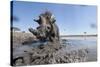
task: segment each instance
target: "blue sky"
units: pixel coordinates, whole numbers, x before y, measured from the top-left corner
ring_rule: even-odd
[[[95,27],[91,27],[91,23],[92,24],[96,26],[97,22],[97,7],[95,6],[89,5],[85,6],[87,5],[81,5],[65,4],[57,4],[45,3],[31,2],[15,1],[13,3],[13,16],[15,16],[20,20],[16,21],[13,21],[13,26],[16,27],[20,28],[22,32],[23,31],[27,31],[28,33],[28,28],[32,27],[33,28],[35,29],[38,25],[37,23],[33,21],[33,19],[38,18],[39,14],[43,13],[44,12],[47,10],[51,11],[54,15],[56,19],[56,24],[58,25],[60,32],[61,35],[72,35],[83,34],[83,32],[87,32],[87,34],[96,34],[97,32],[96,27],[94,28]]]

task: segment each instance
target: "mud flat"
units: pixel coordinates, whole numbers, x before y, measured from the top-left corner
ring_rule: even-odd
[[[46,44],[48,45],[41,45],[37,47],[33,48],[29,46],[27,46],[25,45],[14,49],[13,54],[13,62],[14,60],[13,65],[35,65],[46,64],[50,64],[65,63],[72,63],[79,62],[83,62],[87,61],[87,49],[83,49],[73,50],[70,51],[66,50],[65,46],[64,45],[60,45],[51,43]]]
[[[97,50],[96,52],[97,47],[95,46],[97,46],[96,41],[94,42],[93,40],[92,42],[87,40],[83,41],[84,40],[78,40],[77,42],[77,39],[75,40],[66,39],[66,41],[64,41],[64,43],[55,42],[57,43],[46,42],[34,42],[33,44],[34,39],[35,40],[34,38],[30,40],[29,41],[30,37],[34,37],[30,35],[26,36],[27,33],[16,33],[18,34],[14,34],[13,36],[15,39],[13,41],[13,49],[12,54],[13,52],[12,61],[13,59],[12,63],[14,66],[27,65],[34,65],[47,64],[51,64],[66,63],[72,63],[81,62],[96,61],[97,59]],[[21,38],[24,40],[20,41],[21,39],[20,40],[17,38]],[[34,45],[37,45],[38,43],[38,46],[34,47]],[[24,41],[27,44],[23,44]],[[23,39],[24,37],[26,39]],[[22,37],[23,34],[23,38]]]

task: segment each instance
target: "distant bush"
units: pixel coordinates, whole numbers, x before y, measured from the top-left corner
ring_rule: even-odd
[[[20,31],[21,29],[17,27],[11,27],[11,31]]]

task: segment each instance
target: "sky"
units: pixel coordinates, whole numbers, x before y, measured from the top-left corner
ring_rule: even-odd
[[[60,35],[73,35],[84,34],[84,32],[87,32],[87,34],[97,34],[97,8],[95,5],[82,5],[66,4],[60,4],[48,3],[32,2],[17,1],[13,1],[13,13],[12,15],[17,18],[17,22],[16,20],[12,22],[14,27],[17,27],[21,29],[21,31],[24,31],[29,32],[28,29],[28,28],[32,27],[33,29],[37,29],[35,28],[39,25],[34,21],[32,20],[38,18],[39,15],[47,10],[48,10],[53,13],[53,16],[54,14],[56,20],[56,24],[58,25],[60,31]]]

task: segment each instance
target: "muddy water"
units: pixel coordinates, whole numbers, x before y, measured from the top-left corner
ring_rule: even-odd
[[[86,40],[82,39],[83,40],[77,39],[65,39],[63,42],[61,39],[61,44],[66,45],[67,45],[66,49],[64,50],[69,52],[73,50],[83,49],[87,49],[88,51],[88,57],[87,61],[96,61],[97,59],[97,40],[95,39],[84,39]],[[15,48],[13,53],[15,54],[13,55],[21,54],[22,53],[23,55],[24,51],[29,51],[30,52],[33,46],[34,47],[35,47],[41,44],[47,45],[47,42],[35,42],[31,44],[28,44],[21,46]]]
[[[70,39],[72,40],[65,40],[67,41],[63,44],[65,44],[69,47],[65,48],[69,51],[81,49],[87,49],[88,51],[88,57],[87,61],[96,61],[97,59],[97,40],[95,38],[93,41],[93,39],[79,40],[75,39],[77,40],[73,39]]]

